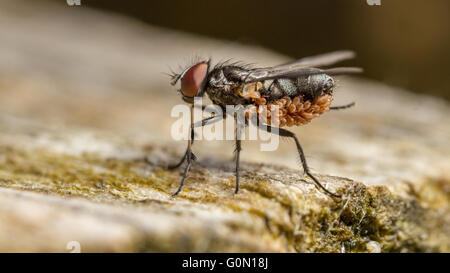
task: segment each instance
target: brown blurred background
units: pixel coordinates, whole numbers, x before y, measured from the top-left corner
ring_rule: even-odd
[[[419,92],[450,98],[449,68],[450,64],[450,1],[446,0],[381,0],[381,6],[369,6],[366,0],[352,0],[270,1],[256,0],[238,1],[234,0],[210,1],[195,1],[101,0],[81,0],[82,8],[91,7],[116,12],[139,19],[146,23],[241,43],[261,45],[295,58],[340,49],[354,49],[358,54],[358,58],[350,64],[363,66],[367,77]],[[66,0],[53,0],[65,5]]]

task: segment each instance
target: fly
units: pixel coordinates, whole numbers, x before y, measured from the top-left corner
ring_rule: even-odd
[[[267,132],[276,133],[280,136],[294,139],[304,173],[312,179],[317,186],[330,196],[339,198],[341,196],[326,189],[310,171],[301,145],[295,134],[283,127],[299,126],[308,123],[314,118],[330,110],[344,109],[353,106],[354,102],[346,105],[336,106],[331,106],[335,82],[332,76],[346,74],[361,73],[363,69],[355,67],[340,67],[324,69],[319,67],[329,66],[344,60],[354,58],[355,52],[344,50],[305,58],[273,67],[253,68],[237,63],[232,64],[225,62],[211,68],[210,60],[200,61],[187,68],[181,73],[173,73],[171,82],[174,86],[179,80],[181,84],[179,92],[185,102],[192,104],[191,113],[192,114],[194,98],[200,98],[207,94],[210,99],[224,110],[227,105],[252,105],[256,107],[265,106],[269,107],[276,105],[279,110],[279,123],[276,131],[270,124],[266,124]],[[179,163],[168,167],[171,169],[179,168],[186,160],[187,162],[182,179],[177,191],[172,195],[175,196],[181,191],[192,163],[196,158],[192,151],[192,147],[194,140],[194,128],[199,127],[219,121],[226,117],[225,113],[224,116],[213,116],[195,124],[191,118],[190,134],[186,151]],[[235,174],[236,180],[235,193],[239,192],[239,161],[241,149],[241,140],[236,136],[235,164]],[[248,126],[248,120],[244,123]]]

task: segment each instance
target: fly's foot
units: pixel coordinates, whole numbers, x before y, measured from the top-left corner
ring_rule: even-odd
[[[173,195],[172,193],[172,197],[175,197],[181,191],[187,177],[187,175],[190,169],[192,162],[196,160],[197,158],[191,151],[187,151],[185,158],[187,161],[187,165],[184,172],[183,177],[181,181],[180,185],[176,192]],[[182,161],[181,163],[185,162],[184,161],[184,158]]]
[[[183,164],[187,157],[188,151],[186,151],[186,152],[179,162],[176,164],[170,165],[169,164],[167,168],[170,170],[173,170],[178,168]],[[197,161],[197,157],[191,152],[190,151],[191,157],[191,159],[195,161],[196,159]],[[148,160],[148,158],[145,159]]]
[[[328,195],[331,197],[338,198],[342,198],[342,196],[331,192],[324,187],[319,181],[319,180],[312,175],[308,170],[307,172],[305,172],[307,176],[311,178],[317,186],[321,189]]]

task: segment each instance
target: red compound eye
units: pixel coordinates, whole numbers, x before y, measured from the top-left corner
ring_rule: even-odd
[[[184,96],[189,97],[195,97],[203,81],[206,76],[208,67],[207,63],[202,62],[195,65],[188,69],[181,80],[181,90]]]

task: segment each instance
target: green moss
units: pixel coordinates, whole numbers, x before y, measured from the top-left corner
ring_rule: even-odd
[[[35,150],[28,152],[14,150],[10,148],[7,149],[3,148],[3,154],[6,159],[0,163],[0,185],[17,188],[25,190],[42,191],[63,195],[90,197],[94,197],[100,194],[107,195],[112,199],[118,198],[132,201],[138,199],[133,194],[133,189],[139,186],[164,191],[164,186],[167,182],[157,178],[165,174],[157,174],[154,176],[144,176],[130,170],[135,164],[142,164],[142,162],[129,162],[112,159],[101,159],[89,154],[85,154],[80,157],[60,154],[56,154],[41,150]]]
[[[433,207],[448,207],[449,197],[442,190],[442,186],[439,182],[427,183],[419,190],[413,190],[415,198],[405,199],[391,193],[387,188],[379,186],[368,187],[361,183],[344,180],[340,190],[346,194],[344,200],[312,199],[307,196],[298,195],[294,198],[277,190],[265,176],[256,174],[245,180],[238,195],[220,195],[215,193],[214,186],[227,191],[233,191],[234,177],[217,171],[216,177],[220,178],[216,184],[211,185],[207,173],[197,166],[192,172],[185,188],[178,198],[197,204],[213,205],[222,210],[245,214],[265,223],[266,231],[261,236],[288,243],[288,249],[304,252],[368,252],[368,243],[374,241],[379,243],[383,251],[391,252],[404,251],[449,251],[449,238],[442,226],[447,224],[445,218],[441,221]],[[0,161],[0,186],[64,196],[77,196],[97,202],[124,202],[142,206],[151,206],[157,204],[164,204],[164,200],[149,198],[146,192],[156,192],[169,196],[176,188],[181,178],[181,171],[169,171],[161,167],[150,165],[143,160],[124,160],[112,158],[101,158],[91,154],[83,154],[78,156],[55,153],[39,149],[27,151],[0,146],[0,151],[4,156],[4,160]],[[419,237],[437,230],[438,235],[430,239]],[[440,198],[436,201],[430,198],[433,193]],[[229,223],[231,228],[240,228],[236,223]]]

